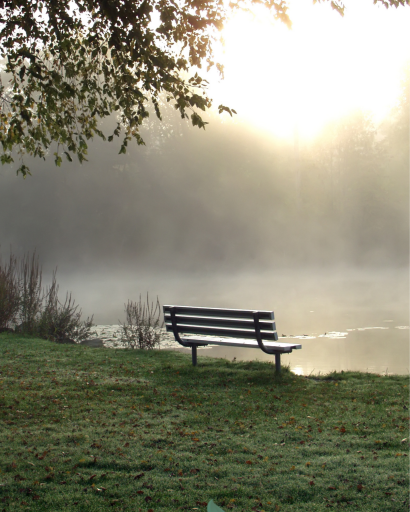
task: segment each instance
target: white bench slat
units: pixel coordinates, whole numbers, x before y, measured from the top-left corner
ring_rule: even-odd
[[[175,316],[179,327],[180,326],[183,333],[182,325],[196,326],[206,326],[230,328],[242,328],[254,330],[254,319],[223,319],[206,317],[200,316],[176,314]],[[266,331],[276,331],[275,321],[271,320],[260,320],[259,323],[260,329]],[[171,314],[169,312],[164,316],[166,325],[172,325]]]
[[[227,336],[241,338],[255,339],[255,329],[237,329],[219,328],[195,326],[180,326],[178,323],[178,329],[181,334],[196,334],[216,336]],[[261,335],[263,340],[272,340],[277,341],[278,337],[276,331],[270,332],[261,331]],[[166,323],[166,328],[167,332],[173,332],[172,326]]]
[[[197,307],[165,305],[163,307],[164,313],[169,313],[169,308],[175,308],[175,313],[177,314],[214,317],[237,318],[244,318],[253,319],[253,314],[255,310],[234,309],[220,308],[213,308]],[[258,310],[260,320],[274,320],[274,311]]]
[[[191,337],[181,336],[181,339],[185,342],[191,342],[206,343],[210,345],[220,345],[236,347],[249,348],[260,348],[256,340],[249,340],[230,338],[222,338],[206,336],[199,336]],[[270,348],[277,349],[281,352],[290,352],[293,350],[302,348],[301,344],[279,343],[279,342],[263,341],[264,345]]]

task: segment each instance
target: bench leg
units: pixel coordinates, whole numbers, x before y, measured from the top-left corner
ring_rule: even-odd
[[[192,345],[192,362],[193,366],[196,366],[197,364],[197,345]]]
[[[276,373],[279,374],[281,370],[280,357],[281,354],[279,353],[275,353],[275,361]]]

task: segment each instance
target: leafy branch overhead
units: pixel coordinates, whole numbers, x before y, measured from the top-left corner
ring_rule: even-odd
[[[160,93],[178,110],[182,118],[190,118],[193,125],[203,129],[206,124],[200,114],[212,105],[206,91],[207,82],[196,71],[216,67],[222,75],[223,67],[214,61],[213,47],[228,16],[232,11],[249,7],[253,3],[263,3],[275,18],[290,26],[286,2],[279,0],[239,0],[228,2],[224,0],[126,0],[119,2],[112,0],[75,0],[71,2],[60,0],[33,1],[0,0],[0,56],[5,64],[0,85],[0,137],[2,148],[1,163],[13,163],[12,151],[16,149],[21,159],[25,154],[45,158],[51,150],[52,143],[57,143],[57,150],[54,154],[56,165],[61,166],[63,153],[70,162],[75,154],[81,162],[87,159],[87,140],[97,135],[105,140],[105,136],[100,129],[98,121],[117,112],[117,124],[108,138],[109,142],[116,136],[122,136],[121,153],[125,153],[128,142],[134,139],[140,144],[145,144],[138,130],[149,115],[148,106],[152,104],[157,117],[161,120]],[[409,5],[410,0],[376,0],[387,6]],[[22,160],[17,172],[25,176],[31,172]],[[343,3],[331,2],[332,7],[343,14]],[[235,113],[233,109],[220,105],[219,112]]]

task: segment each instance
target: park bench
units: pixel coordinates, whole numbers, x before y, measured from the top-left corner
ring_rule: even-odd
[[[231,347],[252,348],[259,348],[266,353],[275,355],[276,372],[280,373],[280,355],[286,353],[290,353],[293,349],[302,349],[301,344],[279,343],[276,328],[273,311],[266,311],[194,307],[171,305],[163,306],[166,330],[173,333],[176,341],[184,347],[192,348],[192,362],[195,367],[197,363],[197,346],[220,345]]]

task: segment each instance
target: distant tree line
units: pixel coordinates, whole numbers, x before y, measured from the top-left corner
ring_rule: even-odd
[[[163,123],[148,123],[144,137],[151,143],[144,148],[132,149],[121,159],[109,147],[96,143],[92,148],[92,161],[81,166],[77,164],[61,173],[47,162],[42,166],[33,162],[36,175],[22,183],[13,174],[2,171],[0,195],[0,230],[3,248],[12,243],[14,250],[36,248],[52,263],[63,261],[74,267],[108,262],[112,265],[148,268],[178,268],[186,270],[228,268],[243,268],[252,265],[286,265],[299,264],[328,265],[339,262],[357,265],[408,265],[409,98],[408,73],[400,99],[389,117],[376,129],[368,114],[358,111],[330,124],[312,143],[300,147],[296,166],[294,145],[276,142],[237,123],[230,124],[229,130],[216,121],[203,135],[192,131],[170,110],[165,110]]]

